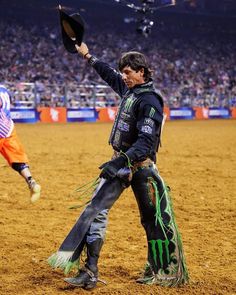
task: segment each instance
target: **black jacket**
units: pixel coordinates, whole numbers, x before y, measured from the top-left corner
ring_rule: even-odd
[[[94,57],[91,57],[89,62],[101,77],[121,98],[120,104],[110,137],[109,142],[116,151],[121,151],[125,152],[132,162],[142,161],[149,157],[151,159],[156,163],[156,155],[160,142],[161,125],[163,118],[163,100],[160,94],[154,89],[152,79],[148,82],[129,89],[124,82],[121,75],[107,64]]]

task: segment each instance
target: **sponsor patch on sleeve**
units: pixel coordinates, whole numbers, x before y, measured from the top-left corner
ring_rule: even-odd
[[[150,126],[151,127],[155,126],[154,125],[154,120],[153,120],[150,118],[145,118],[144,123],[145,124]]]
[[[141,129],[141,130],[143,133],[152,134],[152,132],[153,128],[147,125],[143,125]]]

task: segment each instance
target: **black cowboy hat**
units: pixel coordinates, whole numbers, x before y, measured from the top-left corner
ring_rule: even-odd
[[[60,4],[59,6],[59,11],[61,28],[63,44],[64,44],[66,50],[71,53],[77,53],[77,51],[75,47],[75,44],[81,45],[83,39],[84,31],[84,22],[80,14],[79,13],[75,13],[70,15],[67,14],[62,10]]]

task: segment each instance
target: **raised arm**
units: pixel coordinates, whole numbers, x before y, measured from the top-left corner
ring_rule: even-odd
[[[88,46],[84,43],[82,43],[81,46],[75,45],[76,49],[81,56],[89,62],[104,81],[120,96],[121,96],[127,91],[127,87],[123,81],[122,78],[121,74],[111,67],[106,63],[101,61],[89,53],[89,51]]]

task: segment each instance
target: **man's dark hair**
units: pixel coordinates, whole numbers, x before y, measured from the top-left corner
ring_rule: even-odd
[[[121,57],[118,64],[119,69],[121,72],[124,68],[124,67],[128,66],[132,69],[136,71],[138,71],[142,69],[143,67],[144,71],[144,77],[145,81],[147,81],[151,78],[152,74],[152,72],[149,67],[147,60],[144,54],[141,53],[136,51],[129,51],[131,52],[124,53]]]

